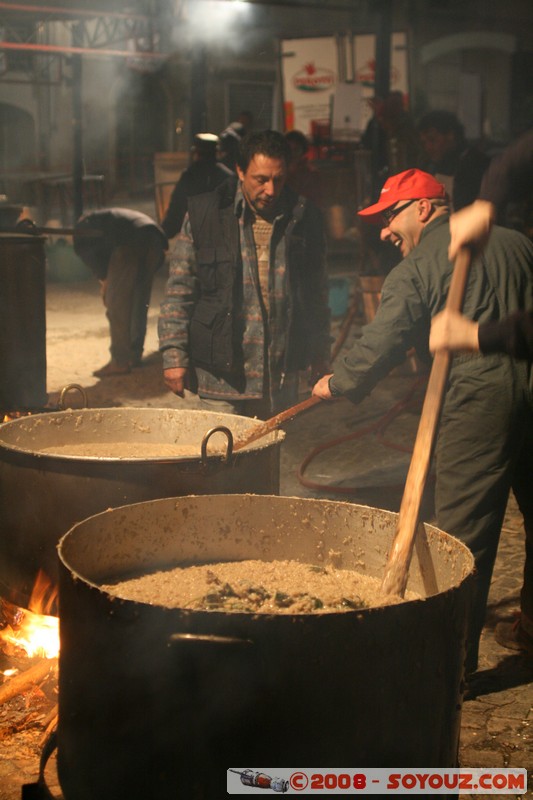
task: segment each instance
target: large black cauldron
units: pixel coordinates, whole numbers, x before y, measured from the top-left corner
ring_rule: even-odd
[[[128,506],[94,516],[75,526],[59,543],[60,577],[59,778],[66,800],[200,800],[215,800],[226,795],[226,769],[241,764],[253,768],[283,766],[352,767],[452,767],[456,765],[467,616],[473,567],[473,556],[459,541],[426,525],[428,546],[422,546],[411,567],[410,586],[426,598],[397,605],[340,613],[286,616],[190,611],[121,600],[99,587],[111,578],[179,564],[241,559],[292,559],[324,565],[333,551],[342,564],[382,577],[398,516],[390,512],[338,502],[249,495],[207,496],[160,500]]]

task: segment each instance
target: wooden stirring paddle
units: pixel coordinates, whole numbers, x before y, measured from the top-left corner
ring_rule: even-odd
[[[435,355],[428,383],[420,420],[399,513],[398,523],[382,585],[383,593],[404,596],[419,516],[421,501],[429,469],[430,462],[452,357],[451,351],[438,351]],[[452,275],[446,306],[450,310],[461,311],[471,262],[471,251],[463,247],[457,255]]]
[[[279,413],[273,417],[260,423],[240,439],[235,441],[233,447],[234,452],[243,448],[249,444],[266,435],[279,427],[285,422],[290,420],[302,412],[312,407],[321,401],[321,397],[311,396],[305,400]]]

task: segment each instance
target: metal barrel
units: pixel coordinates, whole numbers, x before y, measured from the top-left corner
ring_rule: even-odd
[[[2,377],[0,384],[0,411],[29,410],[43,407],[47,403],[46,380],[46,321],[45,298],[45,266],[44,237],[14,233],[0,233],[0,373]]]

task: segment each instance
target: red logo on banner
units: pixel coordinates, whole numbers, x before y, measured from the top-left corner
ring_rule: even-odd
[[[296,89],[303,91],[312,92],[320,91],[329,89],[333,87],[335,83],[335,73],[331,70],[324,68],[316,67],[313,62],[308,62],[301,70],[297,72],[293,79],[293,83]]]
[[[365,65],[356,72],[356,81],[366,87],[373,88],[375,83],[375,73],[376,63],[374,59],[367,61]],[[390,79],[391,84],[394,85],[398,79],[399,74],[397,69],[393,66],[391,66]]]

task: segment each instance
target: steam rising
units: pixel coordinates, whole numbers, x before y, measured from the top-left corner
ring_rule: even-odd
[[[242,38],[244,30],[252,20],[253,10],[251,5],[241,0],[197,0],[189,4],[185,18],[187,36],[191,45],[200,44],[215,45],[219,44],[236,50],[241,49],[243,45]],[[181,27],[174,39],[182,37],[184,31]]]

